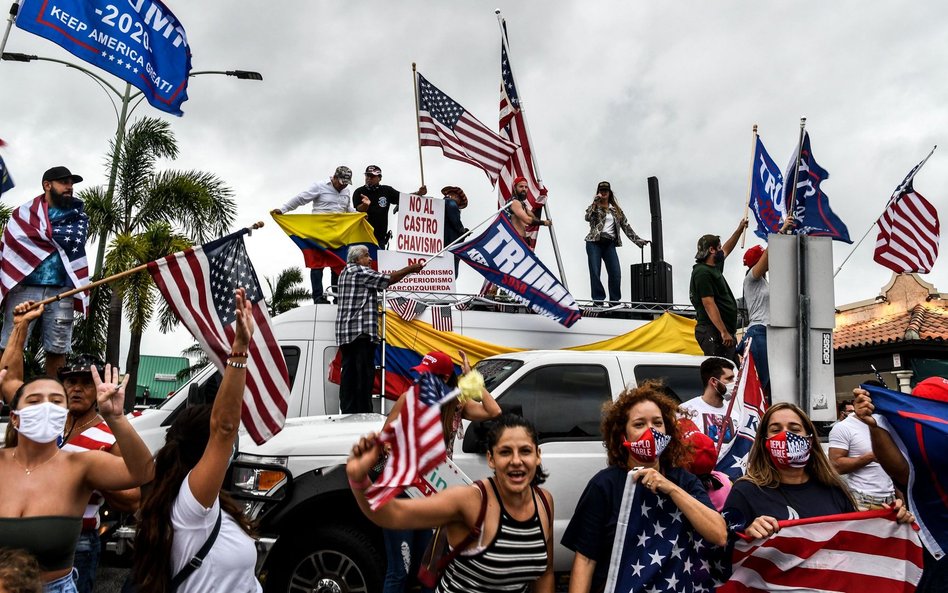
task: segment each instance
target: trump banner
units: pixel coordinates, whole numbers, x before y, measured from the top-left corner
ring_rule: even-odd
[[[793,203],[793,216],[796,222],[795,234],[814,236],[827,236],[835,240],[852,243],[846,226],[838,216],[831,210],[827,196],[820,185],[829,177],[829,173],[816,162],[812,152],[808,133],[804,132],[801,151],[794,153],[785,176],[784,194],[788,205]],[[792,187],[795,179],[797,188]]]
[[[182,115],[181,105],[187,98],[187,84],[191,66],[191,54],[183,26],[161,0],[129,0],[125,2],[110,2],[106,0],[24,0],[15,24],[20,28],[56,43],[77,57],[118,77],[139,89],[153,107],[174,115]]]
[[[485,231],[475,238],[451,248],[449,250],[483,275],[488,281],[513,293],[535,312],[553,319],[569,328],[582,317],[579,307],[570,293],[539,260],[519,236],[506,214],[501,212]]]
[[[750,207],[754,214],[757,224],[756,235],[767,242],[769,234],[775,234],[779,232],[782,220],[785,215],[785,206],[783,199],[784,177],[779,168],[767,152],[759,136],[757,136],[752,177]]]

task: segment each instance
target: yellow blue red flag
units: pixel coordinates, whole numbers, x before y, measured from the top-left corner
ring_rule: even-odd
[[[378,246],[374,236],[373,227],[367,222],[365,213],[334,213],[332,214],[293,214],[273,215],[274,220],[303,252],[305,265],[309,268],[319,268],[330,267],[336,274],[341,273],[345,265],[348,248],[355,245],[365,245],[373,259],[376,260]]]

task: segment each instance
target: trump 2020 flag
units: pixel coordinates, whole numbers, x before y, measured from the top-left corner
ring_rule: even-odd
[[[23,0],[16,22],[18,27],[54,42],[80,59],[109,72],[139,89],[151,105],[160,110],[175,115],[182,115],[181,105],[187,98],[187,83],[191,68],[191,54],[184,27],[161,0],[129,0],[125,2],[112,2],[108,0]]]
[[[760,420],[767,407],[749,343],[745,350],[747,354],[740,370],[736,394],[729,403],[727,414],[736,430],[736,437],[724,444],[724,431],[721,431],[718,441],[718,462],[715,470],[725,473],[733,481],[743,476],[746,472],[748,458],[755,439]]]
[[[831,209],[826,194],[822,192],[821,184],[829,177],[829,173],[816,162],[811,150],[809,135],[804,131],[802,147],[799,153],[795,152],[784,178],[787,204],[793,203],[793,216],[795,220],[794,234],[814,236],[823,236],[848,243],[852,243],[846,226]],[[791,200],[792,186],[796,178],[795,194]],[[795,177],[794,168],[798,169]]]
[[[345,268],[348,250],[351,246],[362,245],[368,248],[374,267],[378,249],[372,226],[367,222],[365,213],[335,213],[331,214],[294,214],[272,215],[275,221],[303,252],[305,265],[309,268],[321,268],[328,267],[338,274]]]
[[[948,463],[948,399],[933,390],[919,396],[920,390],[917,386],[913,395],[867,385],[862,385],[870,393],[878,424],[888,431],[908,462],[909,472],[908,496],[910,508],[915,515],[920,529],[920,536],[926,548],[937,559],[941,559],[948,548]],[[934,379],[943,381],[948,389],[948,379]]]
[[[729,580],[717,589],[718,593],[821,592],[856,593],[912,593],[920,579],[922,570],[922,550],[917,536],[910,524],[898,524],[895,519],[896,511],[889,509],[876,510],[778,522],[781,529],[769,538],[750,539],[743,535],[735,543],[732,558],[732,573]]]
[[[243,230],[194,248],[190,248],[149,263],[148,270],[169,306],[201,346],[211,362],[223,373],[235,333],[235,289],[242,287],[246,292],[246,299],[252,304],[255,329],[248,350],[246,383],[241,412],[242,423],[256,444],[260,444],[282,430],[286,416],[290,391],[288,372],[283,354],[274,334],[259,282],[244,245],[243,236],[249,230]]]
[[[785,215],[784,192],[784,177],[779,168],[767,152],[759,136],[757,136],[752,177],[750,207],[758,224],[754,234],[767,242],[769,234],[775,234],[779,232],[781,225],[781,221]]]
[[[539,260],[519,236],[506,214],[501,212],[485,231],[475,238],[451,248],[449,250],[483,275],[488,281],[512,292],[537,313],[554,319],[566,327],[570,327],[582,317],[579,307],[570,293]]]
[[[628,473],[619,512],[605,592],[610,593],[623,593],[645,591],[660,593],[694,593],[711,590],[713,583],[710,567],[711,547],[697,533],[672,500],[665,495],[651,491],[636,484],[634,470]]]

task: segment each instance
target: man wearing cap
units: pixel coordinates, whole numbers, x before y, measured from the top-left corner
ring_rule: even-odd
[[[722,246],[719,236],[710,234],[702,236],[697,242],[696,262],[693,268],[690,283],[689,295],[696,312],[695,337],[704,354],[710,356],[721,356],[737,362],[734,336],[737,326],[737,303],[723,274],[724,261],[734,248],[741,233],[749,221],[744,217],[739,223],[736,229]]]
[[[272,210],[271,214],[284,214],[312,201],[312,213],[317,214],[343,213],[350,212],[366,212],[369,208],[369,199],[364,197],[356,208],[351,201],[348,187],[351,183],[352,173],[351,169],[345,166],[338,166],[328,182],[317,182],[291,199],[279,208]],[[310,273],[314,303],[329,303],[328,299],[324,294],[322,282],[323,276],[323,268],[311,268]],[[337,281],[336,273],[331,273],[331,285],[335,285]]]
[[[367,221],[373,226],[376,239],[380,249],[385,249],[389,238],[388,225],[388,214],[391,204],[398,205],[402,196],[408,195],[386,185],[381,185],[382,171],[377,165],[368,165],[365,171],[365,185],[358,188],[353,192],[353,204],[361,203],[364,199],[368,199]],[[417,191],[417,195],[425,195],[427,191],[426,185],[421,185]]]
[[[88,218],[83,209],[83,203],[73,196],[73,185],[82,181],[82,176],[72,174],[64,165],[47,169],[42,178],[43,194],[17,208],[3,235],[1,258],[4,264],[0,277],[0,297],[4,302],[4,321],[0,339],[0,344],[7,344],[13,325],[13,309],[24,301],[41,301],[86,283],[88,276],[88,264],[85,255],[85,245],[88,233]],[[71,349],[72,328],[75,308],[85,312],[86,297],[81,293],[72,299],[64,299],[50,304],[41,319],[46,375],[55,376]]]
[[[527,205],[528,189],[527,179],[521,176],[514,179],[514,185],[513,198],[510,204],[511,221],[521,238],[527,240],[528,236],[528,227],[535,226],[552,226],[552,220],[544,220],[537,217],[535,212]]]
[[[468,201],[464,192],[460,187],[454,186],[445,186],[441,190],[445,204],[444,225],[443,235],[445,248],[467,232],[468,230],[463,224],[461,220],[461,211],[467,207]],[[454,255],[455,269],[455,274],[457,277],[459,262],[458,257]]]
[[[97,411],[96,388],[92,378],[92,367],[96,368],[100,376],[104,376],[104,364],[94,357],[73,354],[56,374],[63,385],[67,398],[68,413],[61,448],[67,451],[79,452],[98,449],[121,457],[121,452],[108,425]],[[137,511],[140,500],[140,488],[106,492],[94,491],[83,514],[81,534],[77,544],[73,561],[77,574],[76,588],[79,593],[92,593],[101,549],[99,538],[100,519],[99,510],[106,500],[113,510],[130,513]],[[33,301],[26,301],[15,308],[9,342],[0,361],[0,367],[8,369],[0,390],[4,401],[9,404],[24,381],[23,350],[28,337],[30,324],[43,314],[44,306],[34,307]]]

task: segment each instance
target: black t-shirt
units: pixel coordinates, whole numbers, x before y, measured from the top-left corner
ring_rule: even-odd
[[[589,482],[579,500],[569,524],[561,540],[563,546],[596,561],[591,590],[596,591],[604,585],[608,575],[617,523],[628,471],[622,468],[611,466],[596,474]],[[665,473],[665,477],[676,484],[693,497],[709,508],[714,508],[705,489],[695,476],[681,468],[674,468]]]
[[[722,261],[714,265],[710,265],[700,262],[695,264],[692,271],[689,290],[689,297],[695,309],[697,323],[703,325],[711,325],[712,323],[701,300],[704,297],[712,296],[719,311],[722,321],[729,333],[733,334],[736,330],[737,324],[737,303],[723,274],[724,262]]]
[[[400,192],[390,186],[380,185],[371,188],[364,186],[357,188],[352,194],[353,206],[357,208],[361,203],[363,195],[369,197],[370,203],[367,213],[367,220],[373,227],[376,238],[379,242],[380,247],[383,246],[385,236],[388,230],[388,213],[390,204],[399,204]]]
[[[760,516],[765,515],[781,520],[800,519],[852,512],[856,510],[844,492],[838,488],[823,484],[811,478],[808,482],[801,484],[783,484],[775,488],[762,488],[747,480],[738,480],[734,485],[726,501],[723,512],[729,525],[740,531]]]

